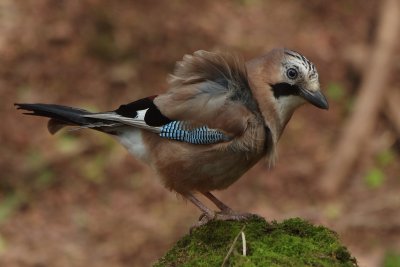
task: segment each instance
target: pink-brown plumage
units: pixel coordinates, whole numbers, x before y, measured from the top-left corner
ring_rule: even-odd
[[[149,161],[152,167],[157,171],[166,187],[184,195],[191,192],[205,192],[228,187],[265,155],[266,151],[264,147],[265,137],[265,133],[261,122],[249,122],[248,128],[239,136],[228,142],[204,146],[179,142],[171,142],[153,134],[143,131],[143,139],[144,143],[147,147]]]
[[[236,57],[230,54],[222,54],[200,51],[191,56],[185,56],[182,62],[177,63],[177,68],[170,81],[171,89],[166,93],[155,98],[154,102],[163,114],[175,120],[183,120],[192,122],[200,125],[205,124],[212,128],[220,129],[232,137],[232,141],[206,146],[199,146],[191,144],[169,142],[157,136],[145,134],[144,143],[149,146],[150,160],[167,187],[182,194],[198,191],[205,192],[228,187],[271,150],[272,143],[269,138],[270,132],[264,127],[264,122],[260,114],[252,112],[243,102],[231,99],[241,79],[248,77],[245,64]],[[232,81],[231,88],[226,88],[212,81],[224,76]],[[216,88],[213,90],[203,88],[207,86]]]
[[[84,110],[56,105],[40,104],[17,104],[18,108],[33,112],[28,114],[51,118],[50,130],[55,133],[65,125],[77,125],[82,128],[89,128],[101,131],[112,135],[134,155],[154,168],[167,188],[179,193],[191,201],[205,213],[206,222],[216,217],[224,219],[235,219],[242,218],[213,196],[209,191],[224,189],[233,183],[263,157],[268,157],[272,163],[275,159],[277,142],[296,108],[307,102],[321,108],[328,109],[328,104],[319,87],[318,74],[313,64],[300,54],[286,49],[275,49],[267,54],[245,63],[233,54],[217,52],[198,51],[191,55],[187,55],[179,62],[169,80],[170,89],[165,93],[155,97],[149,97],[121,106],[116,111],[97,113],[91,113]],[[217,215],[192,195],[197,192],[202,193],[213,202],[223,213]]]

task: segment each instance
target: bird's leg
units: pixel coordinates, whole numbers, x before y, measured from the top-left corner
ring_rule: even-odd
[[[195,228],[196,228],[207,223],[215,218],[215,214],[216,215],[214,211],[210,209],[197,199],[193,194],[189,193],[188,193],[184,195],[185,198],[191,201],[194,205],[200,209],[203,213],[200,217],[198,222],[194,225],[193,224],[192,229]]]
[[[216,213],[214,220],[244,220],[248,219],[254,215],[250,213],[238,213],[234,211],[217,198],[212,194],[209,192],[204,192],[206,193],[202,193],[202,194],[215,204],[221,211],[221,212]]]
[[[235,212],[219,200],[213,195],[209,192],[203,193],[203,195],[210,199],[221,211],[217,213],[207,207],[192,194],[187,192],[184,197],[189,200],[197,207],[203,212],[199,219],[200,220],[191,227],[191,231],[196,228],[206,224],[210,221],[215,220],[220,220],[225,221],[230,220],[239,221],[248,219],[255,215],[248,213],[243,213],[243,214]]]
[[[228,214],[232,214],[234,213],[232,209],[226,205],[212,194],[210,193],[212,192],[204,192],[206,193],[202,193],[202,194],[215,204],[223,213]]]

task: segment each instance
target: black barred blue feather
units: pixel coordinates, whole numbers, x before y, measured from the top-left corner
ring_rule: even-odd
[[[208,128],[207,126],[204,126],[191,129],[187,126],[187,123],[180,121],[173,121],[161,127],[161,132],[159,133],[160,137],[193,144],[213,144],[221,142],[229,141],[231,139],[223,133],[217,130]]]

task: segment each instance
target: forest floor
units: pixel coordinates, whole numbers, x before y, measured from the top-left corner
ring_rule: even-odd
[[[149,266],[165,253],[178,238],[186,234],[199,215],[196,208],[162,187],[153,171],[132,157],[110,137],[86,130],[61,133],[55,136],[48,134],[45,120],[24,116],[12,106],[17,102],[39,102],[63,104],[95,110],[109,110],[139,98],[160,93],[167,89],[166,78],[183,55],[200,49],[209,50],[221,49],[235,51],[249,59],[277,47],[285,46],[305,54],[317,67],[322,85],[330,103],[330,111],[322,111],[310,106],[303,107],[294,115],[281,139],[277,164],[270,169],[267,161],[260,162],[228,189],[215,194],[236,210],[256,213],[271,221],[298,217],[333,228],[362,266],[383,266],[400,261],[400,163],[399,135],[394,135],[382,113],[373,138],[365,146],[371,153],[362,154],[339,192],[328,198],[321,195],[319,188],[320,175],[329,162],[346,120],[351,113],[363,73],[356,64],[363,57],[375,38],[379,1],[333,1],[328,3],[317,1],[209,1],[102,1],[98,0],[70,1],[33,0],[27,1],[2,0],[0,4],[0,139],[0,266],[118,266]],[[392,75],[389,81],[393,88],[400,88],[400,76]],[[393,56],[395,62],[400,62],[398,50]]]

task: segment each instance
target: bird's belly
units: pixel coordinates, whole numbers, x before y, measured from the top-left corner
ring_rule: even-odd
[[[171,153],[168,158],[156,163],[154,166],[160,175],[166,187],[183,194],[187,192],[195,191],[206,192],[214,190],[224,189],[233,183],[238,179],[260,159],[263,155],[247,155],[244,153],[229,151],[218,151],[214,150],[206,151],[199,150],[192,150],[184,156],[177,154]]]
[[[247,152],[226,148],[222,148],[218,145],[201,145],[189,144],[177,141],[173,141],[161,138],[157,134],[151,133],[137,129],[132,129],[132,131],[128,131],[118,137],[120,143],[126,147],[131,154],[140,159],[151,166],[156,170],[165,186],[170,189],[182,194],[194,191],[206,192],[226,188],[237,180],[261,158],[265,155],[261,152],[255,153]]]
[[[153,168],[157,170],[163,181],[166,187],[179,193],[183,194],[187,192],[197,191],[204,192],[226,188],[237,180],[259,160],[263,156],[261,153],[257,154],[246,153],[238,151],[226,150],[220,150],[211,146],[207,146],[195,145],[169,141],[169,144],[161,145],[165,142],[160,142],[156,153],[152,153],[150,157]]]
[[[234,158],[230,164],[225,161],[214,161],[207,164],[204,164],[198,172],[198,179],[189,177],[184,177],[187,179],[191,179],[193,188],[198,191],[205,192],[214,190],[225,189],[237,180],[249,169],[259,160],[252,160],[239,157]]]

